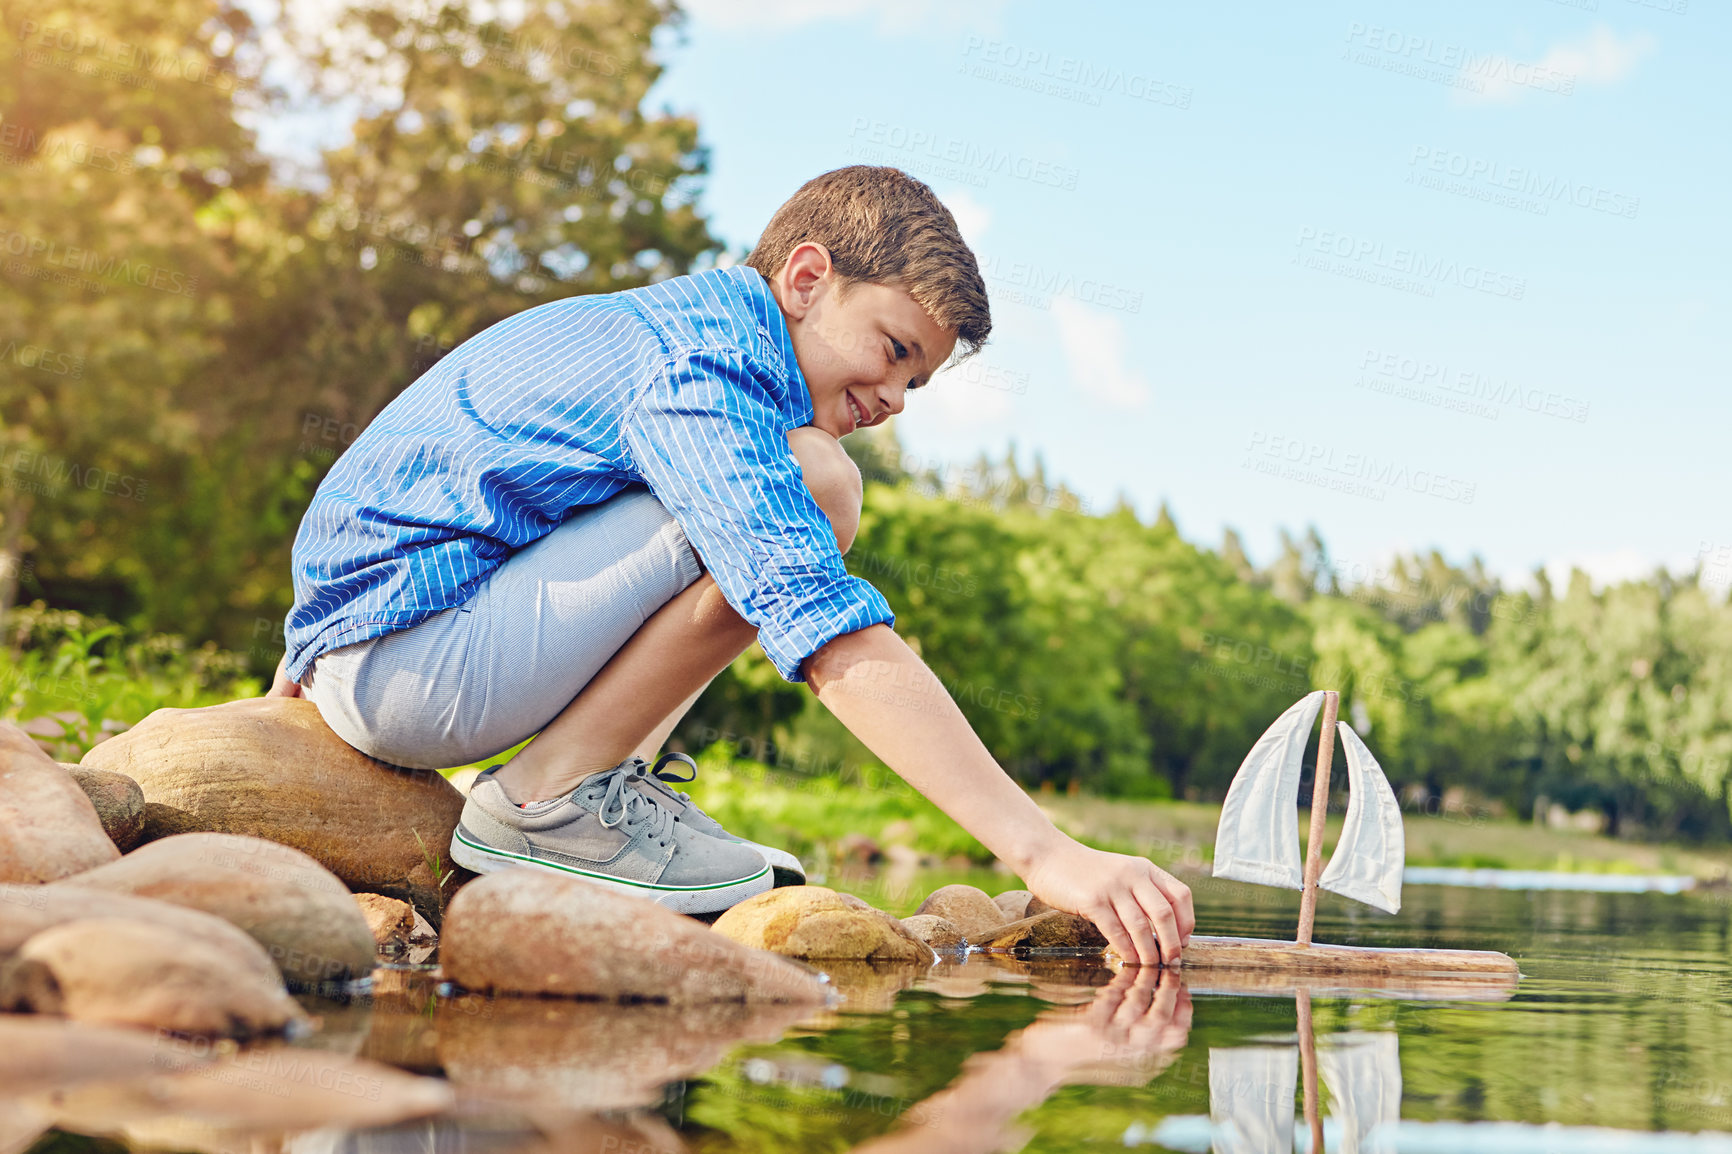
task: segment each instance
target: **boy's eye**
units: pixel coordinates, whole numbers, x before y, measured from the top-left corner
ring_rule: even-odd
[[[908,355],[907,350],[901,343],[892,337],[890,342],[893,350],[894,358],[898,360],[902,359]]]

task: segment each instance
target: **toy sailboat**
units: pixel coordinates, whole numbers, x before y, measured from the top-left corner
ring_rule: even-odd
[[[1380,949],[1312,944],[1312,933],[1319,887],[1393,913],[1399,912],[1406,846],[1400,808],[1380,766],[1354,728],[1338,720],[1339,693],[1317,690],[1285,711],[1255,744],[1235,776],[1222,807],[1215,848],[1214,877],[1302,890],[1296,941],[1193,937],[1181,959],[1186,968],[1216,966],[1294,969],[1305,972],[1518,975],[1516,964],[1505,954],[1483,951]],[[1350,798],[1342,833],[1327,869],[1322,868],[1322,845],[1328,800],[1334,734],[1338,728],[1349,773]],[[1297,798],[1302,760],[1312,726],[1321,710],[1323,716],[1304,865],[1298,855]]]
[[[1383,998],[1493,1003],[1506,1001],[1516,990],[1516,978],[1485,976],[1473,983],[1455,975],[1440,977],[1405,974],[1341,978],[1337,975],[1214,971],[1205,982],[1186,979],[1192,995],[1295,998],[1296,1033],[1253,1038],[1252,1045],[1208,1048],[1209,1115],[1168,1114],[1155,1123],[1132,1122],[1122,1144],[1212,1154],[1380,1154],[1395,1149],[1403,1097],[1398,1034],[1355,1030],[1315,1034],[1312,997],[1346,998],[1355,1008],[1368,1000]],[[1302,1090],[1301,1104],[1307,1132],[1295,1128],[1295,1088]]]
[[[1316,1039],[1313,1032],[1309,993],[1298,991],[1297,1045],[1274,1037],[1249,1046],[1211,1047],[1208,1052],[1210,1115],[1169,1115],[1157,1125],[1140,1130],[1125,1145],[1149,1143],[1172,1149],[1225,1154],[1293,1154],[1296,1148],[1308,1152],[1338,1151],[1342,1154],[1365,1154],[1393,1149],[1388,1137],[1399,1124],[1402,1089],[1398,1036],[1392,1032],[1343,1032]],[[1310,1138],[1295,1133],[1294,1098],[1303,1076],[1303,1112]],[[1323,1116],[1321,1085],[1330,1091],[1329,1118]]]

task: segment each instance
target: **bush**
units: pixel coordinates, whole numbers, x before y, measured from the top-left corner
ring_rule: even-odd
[[[38,602],[9,614],[4,625],[6,648],[0,651],[0,717],[13,722],[52,717],[62,728],[57,757],[77,761],[103,733],[128,728],[158,708],[203,706],[261,694],[265,686],[247,674],[246,656],[218,649],[213,642],[193,649],[181,638],[160,633],[129,637],[119,624],[89,614],[51,609]]]

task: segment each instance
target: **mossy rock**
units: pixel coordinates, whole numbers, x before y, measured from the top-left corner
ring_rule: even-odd
[[[714,925],[715,932],[743,945],[809,960],[861,960],[914,962],[929,965],[936,959],[931,948],[895,918],[852,896],[820,886],[781,887],[748,899],[729,909]]]

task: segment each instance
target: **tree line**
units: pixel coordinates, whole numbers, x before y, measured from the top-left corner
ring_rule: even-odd
[[[1127,505],[1091,515],[1077,496],[1011,454],[954,471],[911,465],[890,437],[848,439],[868,486],[863,522],[847,566],[884,592],[907,633],[999,761],[1029,787],[1079,788],[1123,796],[1219,799],[1257,735],[1293,701],[1316,687],[1341,690],[1344,716],[1366,737],[1396,787],[1433,801],[1459,787],[1526,817],[1539,805],[1602,811],[1614,833],[1723,838],[1728,831],[1728,784],[1732,779],[1732,604],[1702,573],[1666,574],[1598,590],[1578,571],[1560,588],[1539,571],[1528,588],[1508,589],[1476,560],[1454,566],[1436,553],[1394,558],[1385,570],[1368,573],[1333,563],[1318,532],[1283,536],[1279,557],[1257,569],[1232,531],[1212,550],[1183,540],[1166,508],[1147,524]],[[745,654],[701,701],[682,733],[695,744],[722,734],[769,763],[836,769],[871,759],[805,692],[781,684],[759,652]]]

